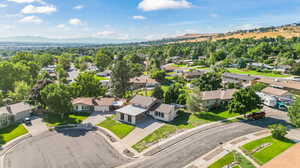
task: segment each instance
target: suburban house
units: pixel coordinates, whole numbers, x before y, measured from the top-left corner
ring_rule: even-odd
[[[300,82],[292,81],[283,80],[275,79],[263,78],[256,81],[259,82],[267,84],[273,87],[279,88],[282,89],[286,89],[286,90],[295,92],[300,93]]]
[[[188,71],[183,73],[183,77],[188,80],[195,79],[193,78],[198,78],[202,75],[206,73],[206,71],[196,70],[191,70],[193,71]]]
[[[272,87],[267,87],[261,91],[262,93],[273,96],[280,98],[278,97],[286,98],[290,98],[290,99],[294,96],[286,90]]]
[[[96,75],[100,77],[109,77],[111,75],[112,71],[110,70],[105,70],[105,71],[97,73]]]
[[[177,111],[175,105],[163,104],[159,105],[155,110],[151,111],[150,110],[150,115],[154,118],[158,120],[160,120],[164,121],[169,122],[175,119],[177,115]]]
[[[238,90],[236,89],[229,89],[227,90],[221,90],[207,91],[201,92],[202,104],[203,108],[207,109],[208,110],[210,109],[219,107],[226,104],[233,98],[233,94]]]
[[[77,98],[72,100],[72,102],[73,108],[75,112],[108,112],[113,110],[117,108],[122,106],[125,102],[125,100],[118,100],[115,98],[96,98],[80,97],[82,98]]]
[[[147,116],[151,116],[156,119],[166,121],[168,122],[173,120],[176,116],[176,113],[175,106],[165,104],[161,104],[161,101],[155,98],[151,97],[137,95],[133,98],[130,101],[128,105],[124,107],[117,110],[116,111],[116,116],[117,120],[131,124],[135,125],[144,121],[147,117]]]
[[[248,63],[247,65],[251,67],[260,68],[261,68],[269,70],[273,70],[274,68],[275,67],[266,64],[260,63]]]
[[[223,83],[238,83],[244,86],[249,86],[255,83],[258,78],[253,76],[247,75],[238,74],[228,73],[227,72],[222,75],[222,79]]]
[[[169,72],[174,72],[179,69],[182,69],[179,67],[175,66],[172,64],[167,64],[161,67],[164,71]]]
[[[148,76],[143,75],[143,76],[131,78],[130,81],[130,82],[132,85],[132,89],[137,89],[145,87],[149,88],[157,86],[159,84],[156,80],[151,78]]]
[[[25,118],[30,116],[34,109],[34,107],[24,102],[20,102],[15,104],[9,105],[2,107],[0,107],[0,114],[8,114],[12,116],[13,116],[13,120],[16,122],[20,122]]]
[[[283,73],[288,73],[292,67],[289,65],[279,65],[273,70]]]

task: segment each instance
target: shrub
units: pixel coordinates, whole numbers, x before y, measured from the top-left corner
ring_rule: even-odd
[[[287,128],[284,126],[280,124],[272,124],[274,125],[270,125],[269,128],[271,131],[273,139],[274,138],[279,139],[283,139],[287,133]]]

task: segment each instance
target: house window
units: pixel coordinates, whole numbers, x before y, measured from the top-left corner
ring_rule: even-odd
[[[131,124],[132,120],[132,116],[128,116],[128,122],[130,122]]]
[[[124,114],[122,113],[120,113],[120,120],[124,120]]]
[[[159,112],[155,112],[155,116],[159,116]]]
[[[164,113],[159,113],[162,115],[159,117],[164,118]]]

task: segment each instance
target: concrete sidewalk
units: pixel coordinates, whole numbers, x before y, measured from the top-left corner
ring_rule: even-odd
[[[126,144],[126,145],[131,147],[132,146],[141,140],[145,137],[153,132],[157,129],[164,125],[165,123],[152,119],[148,119],[148,120],[140,124],[137,124],[135,129],[129,134],[121,140],[122,142],[122,143]]]
[[[252,141],[266,137],[271,135],[270,131],[266,129],[266,130],[261,131],[251,134],[237,138],[224,144],[223,144],[205,155],[202,156],[186,166],[183,168],[200,168],[207,167],[209,166],[223,157],[227,154],[233,151],[237,151],[250,161],[256,168],[260,167],[253,159],[243,153],[239,148],[241,146]]]

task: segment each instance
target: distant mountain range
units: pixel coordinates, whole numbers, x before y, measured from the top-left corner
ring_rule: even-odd
[[[0,42],[20,42],[39,43],[78,43],[97,44],[110,44],[123,43],[138,42],[143,40],[134,39],[132,40],[112,39],[106,38],[107,39],[101,38],[90,37],[82,38],[64,38],[60,39],[56,38],[50,38],[38,36],[16,36],[14,37],[5,37],[1,38],[0,36]]]

